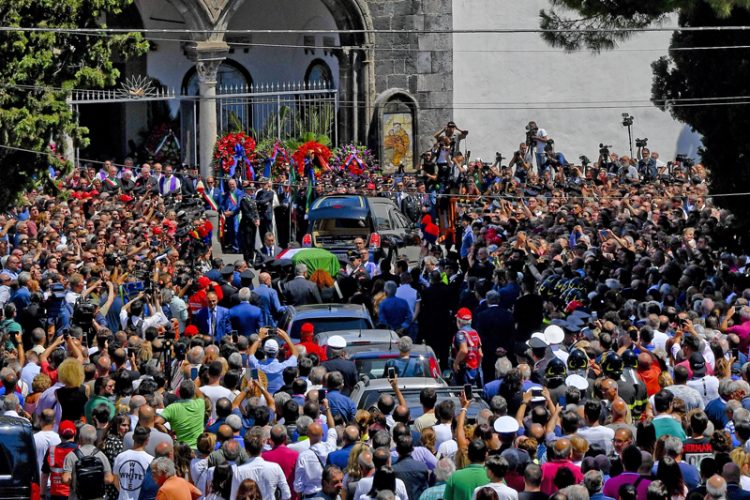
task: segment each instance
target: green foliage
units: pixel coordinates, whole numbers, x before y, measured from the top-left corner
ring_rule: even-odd
[[[728,99],[694,105],[671,106],[669,100],[678,99],[742,96],[747,95],[747,83],[750,79],[750,62],[744,49],[718,50],[671,51],[670,56],[662,58],[652,64],[653,71],[652,100],[661,109],[670,112],[673,117],[687,124],[703,136],[703,161],[711,172],[710,193],[750,192],[750,144],[744,134],[750,126],[750,107]],[[552,0],[553,7],[561,7],[581,15],[576,19],[563,16],[553,11],[541,13],[541,27],[547,29],[598,27],[604,28],[645,26],[652,22],[661,22],[670,14],[678,13],[679,26],[750,26],[750,0],[622,0],[618,1],[564,0]],[[595,34],[565,33],[559,32],[542,35],[551,45],[571,50],[582,48],[598,51],[614,47],[618,41],[626,39],[634,33],[605,32]],[[747,33],[742,31],[676,31],[672,37],[671,48],[747,45]],[[720,197],[714,201],[739,214],[748,203],[744,197]],[[737,218],[738,223],[750,226],[750,218]]]
[[[231,133],[238,133],[243,131],[243,125],[238,115],[234,111],[230,111],[228,117],[228,131]]]
[[[75,118],[66,102],[67,91],[76,88],[103,88],[115,85],[120,74],[114,63],[115,59],[146,53],[149,44],[138,34],[99,35],[93,34],[85,36],[68,32],[37,32],[5,31],[0,33],[0,116],[0,144],[35,151],[45,151],[48,141],[53,137],[62,149],[62,134],[68,134],[82,146],[86,145],[86,129],[76,125]],[[68,29],[106,27],[101,20],[120,13],[133,0],[6,0],[0,3],[0,23],[6,27],[50,27]],[[35,176],[41,176],[48,163],[48,158],[41,155],[0,148],[0,159],[5,177],[15,181],[0,184],[0,210],[13,204],[18,193],[28,188]]]

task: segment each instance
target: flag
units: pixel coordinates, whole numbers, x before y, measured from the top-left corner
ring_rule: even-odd
[[[308,183],[306,197],[306,212],[308,212],[312,201],[313,190],[315,185],[315,175],[313,166],[312,162],[306,162],[308,179]]]
[[[267,179],[271,180],[271,167],[273,160],[274,159],[269,158],[265,160],[264,161],[264,172],[263,176]]]

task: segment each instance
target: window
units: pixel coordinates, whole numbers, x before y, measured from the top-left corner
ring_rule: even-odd
[[[249,73],[243,66],[234,61],[227,59],[220,66],[217,73],[217,92],[220,92],[222,88],[237,87],[241,88],[252,85],[253,81]],[[183,79],[182,90],[184,95],[199,95],[199,80],[195,66],[188,71]]]
[[[324,83],[328,86],[333,86],[333,80],[332,73],[328,65],[322,59],[315,59],[310,64],[305,74],[305,83],[308,84],[315,82]]]

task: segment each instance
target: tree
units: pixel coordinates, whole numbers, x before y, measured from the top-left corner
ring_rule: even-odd
[[[750,128],[750,98],[732,99],[737,96],[747,96],[750,77],[750,60],[747,49],[678,50],[682,48],[708,47],[747,46],[750,36],[744,31],[676,31],[672,37],[669,56],[663,57],[653,63],[652,102],[662,110],[668,110],[673,117],[686,123],[703,136],[703,161],[711,171],[710,193],[733,193],[750,191],[750,146],[745,132]],[[540,12],[541,28],[546,29],[617,28],[638,28],[665,21],[667,16],[677,14],[679,26],[750,26],[750,0],[622,0],[618,1],[552,0],[553,10]],[[551,45],[569,50],[586,49],[598,51],[614,48],[618,42],[633,36],[636,32],[610,31],[588,32],[577,31],[563,32],[544,32],[543,37]],[[714,200],[737,213],[748,203],[744,197],[721,197]],[[562,7],[582,16],[576,19],[555,12],[554,7]],[[717,98],[713,100],[688,101],[694,98]],[[747,226],[749,218],[740,218]]]
[[[148,42],[138,33],[109,34],[101,32],[85,33],[76,32],[76,28],[106,28],[103,19],[121,13],[133,0],[8,0],[0,3],[0,22],[5,29],[0,34],[0,112],[0,162],[5,182],[0,183],[0,207],[6,208],[16,203],[18,194],[27,190],[34,182],[45,178],[47,166],[54,158],[34,152],[47,152],[50,139],[62,145],[62,136],[67,134],[80,144],[85,146],[87,130],[77,125],[74,114],[66,103],[70,89],[99,89],[114,86],[120,76],[114,61],[145,53],[148,49]],[[58,28],[71,31],[12,31],[10,27]]]

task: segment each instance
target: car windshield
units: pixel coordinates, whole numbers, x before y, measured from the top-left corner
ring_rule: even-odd
[[[369,329],[373,327],[370,322],[363,318],[339,317],[320,317],[294,321],[292,324],[291,330],[289,333],[291,337],[296,339],[300,338],[300,331],[302,324],[309,322],[313,324],[315,333],[340,330],[350,330]]]
[[[417,356],[411,357],[408,361],[398,359],[398,354],[394,353],[384,354],[368,357],[356,357],[354,360],[358,374],[362,374],[366,375],[371,379],[385,378],[387,375],[386,367],[394,367],[396,374],[400,377],[431,377],[431,370],[429,360],[422,356]]]
[[[391,230],[392,228],[391,222],[389,216],[386,205],[378,204],[372,204],[372,212],[374,216],[374,219],[376,230],[380,231],[385,230]]]
[[[419,391],[405,391],[403,395],[410,410],[410,415],[413,420],[419,417],[423,414],[423,409],[419,399]],[[358,408],[363,409],[368,409],[377,404],[378,399],[382,393],[386,393],[394,394],[391,390],[386,391],[376,390],[372,389],[364,392],[363,397],[359,400]],[[456,409],[458,411],[461,407],[458,397],[448,390],[437,390],[437,403],[449,399],[453,401]],[[482,409],[487,407],[487,404],[481,400],[476,399],[470,404],[467,417],[473,420]]]
[[[325,208],[360,208],[365,207],[363,197],[352,196],[350,197],[324,197],[317,200],[313,203],[310,209],[315,210]]]

